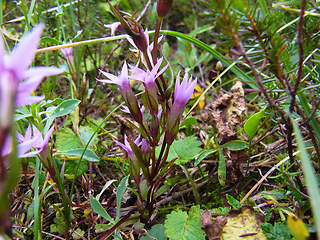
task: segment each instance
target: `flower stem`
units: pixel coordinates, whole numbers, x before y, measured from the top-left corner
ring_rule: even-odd
[[[157,20],[155,32],[154,38],[154,42],[152,43],[154,43],[152,53],[153,63],[156,64],[157,60],[157,45],[158,43],[159,33],[162,23],[163,17],[161,17],[159,16]]]

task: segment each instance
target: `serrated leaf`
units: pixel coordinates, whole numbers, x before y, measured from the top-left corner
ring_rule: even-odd
[[[260,122],[260,121],[263,117],[265,112],[265,109],[264,109],[257,113],[256,113],[248,119],[244,125],[244,130],[247,135],[252,139],[256,133],[257,129],[258,131],[258,126]]]
[[[97,199],[96,199],[91,195],[89,197],[90,199],[90,203],[93,210],[98,214],[107,220],[112,223],[115,223],[113,219],[111,217],[103,207]]]
[[[165,227],[161,224],[156,224],[148,231],[146,236],[143,236],[139,239],[142,240],[156,240],[154,239],[161,240],[166,240],[167,238],[166,234],[165,233]]]
[[[218,150],[216,149],[209,149],[211,150],[206,150],[202,151],[196,159],[195,162],[195,166],[196,166],[205,158],[209,155],[214,153]]]
[[[225,147],[229,149],[227,150],[233,151],[237,151],[242,150],[249,147],[249,144],[247,142],[239,140],[234,140],[230,141],[222,145],[222,147]]]
[[[67,128],[68,129],[59,129],[57,133],[56,140],[56,148],[60,151],[68,151],[74,149],[78,149],[83,148],[83,145],[79,137],[75,135],[73,131],[71,129]]]
[[[201,215],[202,211],[199,206],[192,206],[189,212],[189,214],[180,210],[179,211],[175,211],[167,215],[165,222],[165,228],[166,228],[165,232],[167,236],[171,240],[203,240],[205,239],[203,230],[201,228]]]
[[[167,162],[171,161],[174,157],[173,156],[179,157],[178,158],[175,162],[175,164],[181,164],[189,161],[195,157],[201,150],[200,146],[201,142],[197,140],[197,138],[193,136],[192,136],[181,140],[173,142],[172,147],[171,145],[170,151],[171,151],[175,152],[170,154],[172,155],[169,155],[171,158],[168,157]]]

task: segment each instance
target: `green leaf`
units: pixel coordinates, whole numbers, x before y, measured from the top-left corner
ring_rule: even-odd
[[[120,214],[121,202],[124,194],[127,188],[128,184],[128,180],[130,175],[129,175],[125,177],[121,180],[121,181],[117,189],[116,195],[117,201],[117,219],[121,218],[120,217]]]
[[[219,158],[218,173],[218,177],[219,183],[222,185],[220,186],[224,186],[226,182],[226,169],[225,158],[223,153],[220,149],[219,152]]]
[[[103,188],[100,193],[96,196],[96,198],[99,202],[100,197],[103,193],[112,183],[116,181],[117,180],[108,180],[110,181],[106,182]]]
[[[166,234],[165,233],[165,227],[161,224],[156,224],[148,231],[146,236],[143,236],[139,239],[142,240],[156,240],[154,239],[161,240],[166,240],[167,238]]]
[[[59,104],[52,113],[49,117],[52,118],[58,117],[66,115],[70,113],[78,106],[81,101],[76,99],[72,99],[70,100],[66,100]]]
[[[175,164],[181,164],[189,161],[195,157],[201,150],[200,146],[201,142],[197,140],[197,138],[193,136],[191,136],[184,139],[177,141],[173,142],[170,149],[171,154],[167,157],[167,162],[171,161],[173,158],[178,157],[178,158],[175,162]]]
[[[40,42],[45,43],[49,43],[58,45],[62,45],[63,43],[63,42],[56,40],[58,39],[48,37],[44,37],[40,39]]]
[[[84,142],[84,144],[88,144],[89,141],[91,137],[94,132],[94,130],[88,126],[82,126],[84,127],[80,127],[80,135],[82,139]],[[97,138],[97,134],[95,134],[93,138],[91,140],[89,144],[89,145],[91,148],[95,141],[96,143],[97,141],[96,142]]]
[[[71,149],[67,151],[59,152],[58,152],[53,155],[63,155],[75,157],[79,157],[79,159],[82,155],[84,150],[84,148],[80,148],[78,149]],[[86,149],[85,154],[84,152],[83,158],[87,160],[87,161],[94,162],[99,162],[100,160],[98,156],[92,150],[88,149]]]
[[[183,126],[190,126],[197,125],[197,121],[196,118],[191,116],[192,117],[187,117],[184,121],[180,126],[180,128]]]
[[[166,228],[165,232],[167,236],[171,240],[203,240],[205,239],[203,230],[201,228],[202,224],[201,223],[201,215],[202,211],[201,211],[199,206],[192,206],[189,212],[189,214],[180,210],[172,212],[166,217],[165,224],[165,228]]]
[[[111,217],[103,207],[97,199],[95,199],[91,194],[89,197],[90,199],[90,203],[93,210],[98,214],[110,222],[114,224],[115,223],[114,221]]]
[[[68,129],[59,129],[56,136],[56,148],[60,151],[65,152],[63,151],[68,151],[74,149],[78,149],[83,148],[83,145],[79,137],[75,135],[73,131],[71,129],[67,128]]]
[[[238,140],[234,140],[230,141],[222,145],[221,147],[225,147],[229,149],[227,150],[233,151],[237,151],[242,150],[249,147],[249,144],[247,142]]]
[[[196,159],[195,162],[195,166],[196,166],[205,158],[209,155],[214,153],[217,152],[217,149],[209,149],[211,150],[206,150],[202,151]]]
[[[232,208],[237,209],[244,204],[241,203],[233,197],[231,195],[227,194],[226,193],[226,198],[229,204]]]
[[[247,135],[252,139],[256,133],[257,129],[258,131],[258,126],[260,122],[260,121],[263,117],[265,112],[265,109],[264,109],[257,113],[256,113],[249,118],[244,125],[244,130]]]
[[[75,110],[81,101],[76,99],[72,99],[70,100],[66,100],[61,103],[56,107],[48,118],[44,120],[43,121],[47,120],[46,125],[44,129],[45,134],[46,133],[50,127],[52,123],[56,117],[60,117],[68,114]]]
[[[261,226],[262,229],[265,234],[267,234],[267,236],[268,240],[288,240],[292,239],[290,232],[285,222],[276,222],[274,226],[270,223],[262,223]]]
[[[315,226],[318,233],[320,232],[320,210],[319,206],[320,198],[320,193],[319,191],[317,178],[315,174],[315,171],[313,167],[312,162],[309,156],[299,128],[295,121],[294,121],[292,117],[291,116],[291,121],[293,125],[296,139],[298,144],[298,148],[300,152],[299,157],[301,159],[302,167],[304,175],[304,180],[307,187],[307,189],[309,193],[310,199],[313,215],[315,222]]]

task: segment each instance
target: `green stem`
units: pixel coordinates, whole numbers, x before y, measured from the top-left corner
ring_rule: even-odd
[[[188,171],[188,170],[185,166],[181,164],[182,165],[180,165],[188,180],[189,180],[193,190],[194,196],[195,194],[196,203],[197,205],[201,205],[201,200],[200,195],[197,189],[194,181],[192,177]]]
[[[251,137],[249,141],[248,154],[248,158],[246,170],[245,177],[247,176],[249,168],[250,161],[251,155],[252,142],[252,138]]]

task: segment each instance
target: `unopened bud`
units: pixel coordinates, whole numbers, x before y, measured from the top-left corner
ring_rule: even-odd
[[[139,50],[143,52],[146,52],[148,48],[148,45],[146,37],[144,32],[140,24],[139,27],[139,32],[137,32],[133,35],[131,35],[132,39]]]
[[[220,72],[223,70],[223,65],[219,60],[216,64],[216,69],[219,73]]]
[[[159,17],[163,17],[167,15],[171,8],[173,1],[174,0],[157,0],[157,13]]]

